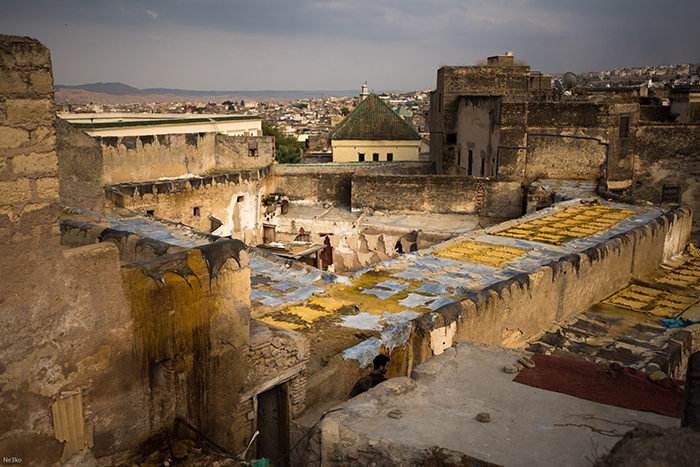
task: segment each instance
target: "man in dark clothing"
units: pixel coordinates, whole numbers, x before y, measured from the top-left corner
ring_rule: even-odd
[[[363,392],[364,392],[388,379],[384,376],[388,370],[390,361],[388,356],[381,354],[374,358],[373,363],[373,370],[367,376],[360,378],[351,391],[349,397],[352,398]]]

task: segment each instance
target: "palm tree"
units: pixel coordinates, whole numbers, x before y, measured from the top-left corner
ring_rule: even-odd
[[[295,147],[289,146],[280,146],[275,153],[275,161],[280,164],[289,164],[298,163],[301,158],[301,153],[300,149]]]

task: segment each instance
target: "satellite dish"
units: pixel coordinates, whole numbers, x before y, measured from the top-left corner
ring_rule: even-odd
[[[578,83],[578,81],[577,77],[574,73],[570,72],[568,72],[564,74],[563,79],[563,83],[566,88],[567,89],[571,89],[575,87]]]
[[[564,85],[563,85],[561,80],[557,79],[554,84],[557,91],[561,93],[562,92],[564,91]]]

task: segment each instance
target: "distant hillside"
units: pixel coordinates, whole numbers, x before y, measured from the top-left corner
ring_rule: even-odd
[[[122,83],[94,83],[74,86],[55,85],[55,94],[56,102],[60,104],[85,104],[89,103],[114,105],[119,104],[161,102],[159,103],[176,102],[214,102],[219,103],[229,100],[237,102],[241,100],[250,101],[285,101],[309,98],[332,97],[351,97],[359,94],[358,90],[334,91],[301,91],[297,90],[283,91],[266,90],[256,91],[199,91],[161,88],[147,89],[138,89]]]

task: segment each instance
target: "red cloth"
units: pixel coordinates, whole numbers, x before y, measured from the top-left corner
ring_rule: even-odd
[[[535,368],[522,370],[515,378],[515,382],[579,397],[584,399],[630,409],[657,413],[663,415],[680,418],[684,381],[668,379],[661,380],[655,383],[651,381],[646,373],[614,363],[606,364],[535,354],[531,359],[536,363]]]

